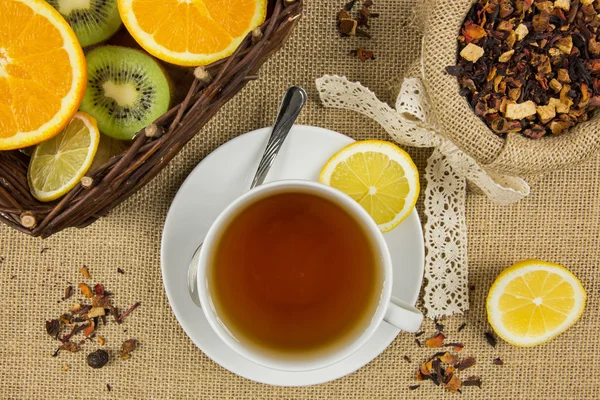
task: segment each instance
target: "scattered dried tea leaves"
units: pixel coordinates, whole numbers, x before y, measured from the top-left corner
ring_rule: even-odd
[[[459,371],[463,371],[473,366],[476,362],[475,358],[471,357],[468,357],[464,359],[457,364],[457,368]]]
[[[443,347],[443,342],[446,337],[443,333],[440,332],[434,336],[426,340],[425,345],[426,347],[431,348],[438,348]]]
[[[403,358],[406,362],[411,363],[412,363],[412,361],[408,355],[404,355]]]
[[[107,383],[106,385],[107,389],[107,391],[111,392],[110,391],[112,390],[111,385]]]
[[[65,289],[65,293],[63,298],[62,299],[63,301],[70,298],[72,295],[72,289],[73,289],[71,285],[70,285]]]
[[[120,324],[123,320],[126,317],[134,310],[142,304],[139,302],[137,302],[133,305],[117,318],[116,317],[116,322]]]
[[[369,23],[370,19],[378,17],[380,14],[371,12],[370,8],[374,2],[370,0],[366,0],[361,8],[356,12],[354,16],[352,14],[353,9],[356,2],[354,1],[347,3],[339,11],[337,15],[337,29],[342,37],[348,37],[353,36],[367,39],[371,39],[370,27]],[[375,59],[373,52],[369,50],[364,50],[361,46],[356,49],[350,51],[350,54],[356,56],[362,61],[371,60]]]
[[[99,283],[94,286],[94,294],[97,296],[102,296],[106,293],[104,293],[104,288],[102,284]]]
[[[453,393],[458,391],[462,384],[461,380],[460,380],[456,374],[453,374],[445,385],[445,389]]]
[[[423,347],[421,342],[419,341],[420,340],[415,338],[415,342],[419,348],[422,348]]]
[[[466,369],[475,364],[475,359],[472,357],[468,357],[460,361],[457,356],[447,352],[438,352],[420,366],[415,377],[417,381],[430,380],[437,386],[441,386],[451,392],[458,392],[461,386],[474,386],[474,382],[464,385],[458,375],[462,370]],[[472,377],[468,379],[474,379]]]
[[[60,331],[60,321],[57,319],[52,319],[54,320],[46,321],[46,332],[51,336],[55,338],[57,338]]]
[[[466,326],[467,324],[465,323],[463,323],[458,327],[457,332],[461,332]]]
[[[479,388],[481,388],[481,379],[480,377],[472,376],[462,382],[462,386],[468,387],[469,386],[476,386]]]
[[[69,313],[64,313],[57,319],[46,321],[46,332],[62,343],[53,354],[53,358],[58,356],[61,350],[76,352],[88,341],[92,342],[96,336],[98,344],[102,346],[106,343],[105,338],[97,335],[100,320],[103,326],[107,325],[106,315],[109,311],[119,325],[131,312],[142,304],[137,301],[123,313],[119,316],[118,309],[111,304],[111,294],[100,282],[93,286],[93,291],[85,282],[78,285],[84,297],[91,299],[91,304],[85,302],[72,304]],[[100,368],[108,362],[109,356],[105,350],[98,350],[87,355],[88,364],[94,368]],[[124,358],[128,358],[130,353],[136,346],[137,341],[133,339],[123,343],[120,353]],[[72,297],[72,288],[70,285],[65,292],[65,299]],[[68,332],[61,337],[60,333],[63,328]],[[79,332],[83,332],[83,337],[74,338]]]
[[[126,360],[130,358],[130,353],[136,349],[137,347],[137,343],[138,343],[136,339],[130,339],[125,341],[122,345],[122,347],[120,353],[121,357]]]
[[[93,295],[91,290],[88,285],[87,285],[84,283],[79,283],[79,285],[78,285],[82,294],[87,298],[91,298]]]
[[[447,343],[449,344],[445,344],[444,347],[452,347],[454,351],[459,352],[463,350],[464,346],[464,344],[460,343]]]
[[[66,342],[70,340],[71,338],[72,337],[81,331],[85,329],[86,325],[83,324],[81,325],[74,324],[70,332],[59,339],[63,342]]]
[[[600,33],[600,2],[589,0],[557,0],[553,1],[527,0],[476,0],[466,17],[458,37],[459,51],[456,65],[448,66],[445,71],[458,79],[462,95],[466,97],[476,114],[500,137],[510,133],[519,133],[532,139],[539,139],[548,135],[558,135],[578,124],[589,120],[600,106],[600,43],[597,38]]]
[[[487,343],[489,344],[493,347],[496,347],[497,343],[497,340],[493,333],[487,331],[484,333]]]
[[[89,270],[87,266],[83,266],[80,270],[81,274],[85,277],[83,278],[89,279],[90,277]]]
[[[75,343],[69,341],[64,343],[59,347],[59,350],[65,350],[74,353],[78,352],[79,349]]]
[[[85,327],[83,330],[85,338],[90,337],[90,335],[94,332],[95,328],[95,324],[93,320],[91,320]]]
[[[425,332],[426,331],[420,331],[416,333],[415,332],[415,337],[419,337],[423,335]]]
[[[350,53],[351,55],[356,56],[362,61],[370,60],[374,60],[375,58],[374,54],[372,51],[364,49],[360,47],[355,50],[351,50]]]
[[[72,323],[73,318],[70,314],[66,313],[64,314],[62,314],[59,319],[63,324],[67,325]]]
[[[41,249],[40,254],[43,254],[47,251],[51,249],[49,247],[45,247]]]
[[[111,304],[111,300],[109,296],[103,295],[97,295],[93,297],[92,298],[92,307],[110,308]]]
[[[117,272],[120,274],[125,274],[125,271],[121,268],[117,268]]]
[[[98,317],[106,315],[105,314],[105,309],[102,307],[92,307],[86,315],[86,319],[90,319]]]
[[[341,18],[339,21],[338,25],[338,29],[341,34],[344,35],[348,36],[352,36],[356,34],[356,28],[358,23],[355,19],[349,18]]]
[[[109,359],[109,354],[104,350],[99,349],[87,355],[87,364],[91,367],[96,369],[101,368],[108,363]]]
[[[454,355],[448,352],[447,352],[437,358],[441,359],[439,360],[447,364],[452,365],[456,365],[458,362],[458,358]]]
[[[501,366],[505,364],[504,363],[503,360],[499,357],[498,357],[493,360],[493,364]]]
[[[411,385],[409,386],[409,390],[415,390],[421,386],[418,384],[414,384],[416,385]]]

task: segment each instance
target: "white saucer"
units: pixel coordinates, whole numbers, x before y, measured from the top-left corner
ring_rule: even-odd
[[[195,306],[188,294],[186,281],[188,264],[195,249],[203,240],[211,224],[228,204],[248,189],[271,131],[271,128],[263,128],[240,136],[221,146],[203,160],[186,179],[174,199],[167,216],[162,237],[161,260],[163,281],[170,304],[177,319],[189,337],[206,355],[226,369],[248,379],[267,384],[283,386],[302,386],[318,384],[336,379],[351,373],[364,366],[380,354],[394,339],[400,333],[398,329],[384,322],[367,344],[351,356],[339,363],[322,369],[305,372],[286,372],[273,370],[253,363],[232,351],[211,329],[201,309]],[[317,180],[321,168],[334,153],[354,140],[348,137],[332,131],[315,127],[294,125],[265,182],[284,179],[300,179]],[[415,304],[421,287],[424,265],[424,243],[418,213],[414,212],[393,231],[385,234],[394,265],[393,295],[410,304]]]

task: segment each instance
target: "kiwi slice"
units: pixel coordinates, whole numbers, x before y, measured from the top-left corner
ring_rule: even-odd
[[[114,46],[101,46],[89,52],[86,57],[88,71],[88,84],[80,108],[97,119],[99,130],[106,135],[119,139],[126,140],[132,139],[136,133],[150,124],[169,109],[171,93],[169,80],[162,68],[152,57],[141,51],[129,48]]]
[[[93,45],[108,39],[118,30],[122,22],[118,11],[117,0],[45,0],[63,16],[73,29],[82,47]]]

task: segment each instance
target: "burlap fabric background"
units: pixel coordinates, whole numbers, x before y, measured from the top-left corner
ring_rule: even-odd
[[[418,364],[436,352],[432,349],[418,349],[411,334],[401,334],[380,357],[355,373],[331,383],[305,388],[278,388],[250,382],[219,367],[194,346],[177,323],[163,289],[159,259],[161,231],[170,202],[188,173],[205,155],[229,139],[247,131],[271,124],[286,86],[300,84],[309,90],[310,102],[300,118],[300,123],[318,125],[344,133],[358,139],[387,137],[378,125],[357,114],[320,107],[313,81],[324,73],[343,74],[372,88],[382,99],[393,100],[387,93],[387,80],[407,68],[419,54],[420,36],[409,24],[413,1],[379,0],[373,10],[381,13],[381,18],[373,22],[373,41],[361,41],[338,38],[333,21],[342,1],[307,1],[303,19],[288,44],[262,69],[260,78],[232,100],[152,183],[97,223],[84,230],[68,230],[42,242],[0,226],[0,367],[0,399],[312,399],[418,399],[459,398],[428,382],[409,392]],[[511,207],[496,207],[483,197],[469,196],[467,207],[469,234],[470,283],[475,286],[471,294],[471,310],[464,316],[454,317],[444,322],[449,340],[465,342],[464,356],[473,355],[478,364],[461,376],[481,375],[483,388],[464,388],[462,399],[596,399],[600,397],[600,321],[598,314],[600,283],[600,184],[599,157],[576,168],[547,175],[534,183],[531,196]],[[532,256],[564,264],[580,277],[590,297],[585,313],[576,326],[552,342],[534,349],[518,349],[500,341],[495,349],[487,344],[482,333],[488,329],[484,307],[487,290],[499,272],[516,261]],[[65,303],[60,301],[68,281],[76,284],[82,280],[78,270],[85,263],[92,273],[88,283],[101,282],[114,293],[114,304],[125,307],[138,300],[143,304],[122,324],[99,328],[114,359],[100,371],[86,366],[85,355],[99,345],[86,342],[83,352],[51,357],[57,343],[45,333],[44,320],[60,316],[80,295]],[[127,362],[116,355],[123,339],[137,338],[141,345]],[[378,60],[363,63],[346,54],[359,44],[375,51]],[[429,152],[408,148],[422,171]],[[434,333],[432,322],[425,322],[426,337]],[[492,360],[500,356],[506,365],[494,366]],[[455,331],[463,321],[468,324],[460,334]],[[406,354],[413,360],[410,364],[402,358]]]
[[[424,52],[423,67],[424,81],[429,93],[433,110],[443,134],[469,155],[488,167],[498,172],[521,176],[556,170],[575,165],[588,158],[600,149],[600,115],[596,115],[592,120],[578,125],[563,135],[545,137],[537,141],[526,138],[519,134],[509,134],[506,140],[499,138],[476,116],[467,101],[460,95],[457,79],[445,73],[445,66],[456,65],[457,43],[456,38],[465,17],[474,0],[424,0],[421,14],[424,18]]]

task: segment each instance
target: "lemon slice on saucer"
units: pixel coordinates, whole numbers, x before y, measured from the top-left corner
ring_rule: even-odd
[[[394,144],[389,142],[376,140],[367,140],[353,143],[343,148],[330,159],[321,171],[319,181],[338,189],[355,199],[368,212],[378,225],[382,232],[389,232],[401,223],[414,209],[420,190],[418,170],[410,156],[403,150]]]
[[[82,112],[78,112],[63,130],[53,138],[37,145],[31,158],[28,171],[28,180],[30,189],[34,197],[41,201],[52,201],[64,195],[75,186],[85,174],[91,165],[97,149],[100,137],[96,121],[93,117]]]
[[[490,289],[487,299],[487,307],[488,319],[495,332],[506,341],[516,346],[529,347],[544,343],[562,333],[575,324],[582,314],[586,300],[586,293],[581,283],[570,271],[559,265],[539,260],[523,260],[505,270],[500,274]]]

